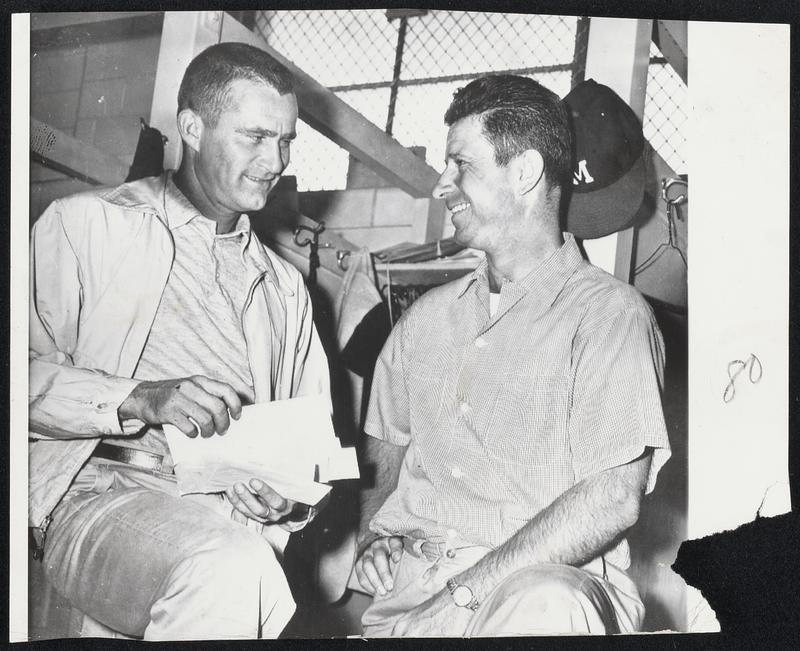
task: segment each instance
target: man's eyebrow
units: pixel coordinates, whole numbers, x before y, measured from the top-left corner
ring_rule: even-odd
[[[237,130],[241,133],[254,134],[270,137],[275,137],[279,134],[275,131],[270,129],[257,127],[243,127]],[[287,140],[292,140],[296,138],[296,133],[293,131],[282,135],[280,139]]]
[[[449,150],[445,154],[445,163],[449,160],[457,158],[464,159],[468,158],[459,147],[456,146]]]

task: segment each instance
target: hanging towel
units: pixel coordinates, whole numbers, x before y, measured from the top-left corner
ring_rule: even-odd
[[[344,350],[357,327],[371,310],[382,303],[381,297],[375,286],[374,273],[370,252],[365,248],[348,255],[348,265],[336,303],[335,314],[337,329],[337,340],[340,350]]]

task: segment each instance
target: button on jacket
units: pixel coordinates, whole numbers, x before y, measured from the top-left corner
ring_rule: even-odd
[[[29,522],[39,527],[67,490],[74,477],[103,436],[134,434],[145,425],[138,421],[118,422],[117,409],[139,381],[131,379],[146,342],[174,257],[174,247],[163,208],[167,173],[108,189],[94,190],[55,201],[35,223],[31,235],[29,377]],[[300,273],[252,236],[244,252],[261,270],[249,291],[242,319],[256,403],[304,395],[329,394],[328,364],[312,321],[311,303]]]

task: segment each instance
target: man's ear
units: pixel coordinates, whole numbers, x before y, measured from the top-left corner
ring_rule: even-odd
[[[180,111],[177,117],[177,125],[180,136],[184,143],[194,151],[198,151],[204,128],[203,119],[191,109],[185,109]]]
[[[518,190],[520,195],[527,194],[539,185],[544,176],[544,163],[542,155],[536,150],[532,149],[528,149],[519,154],[514,160],[515,168],[515,179],[518,185]]]

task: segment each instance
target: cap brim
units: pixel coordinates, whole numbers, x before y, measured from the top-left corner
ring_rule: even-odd
[[[579,239],[593,239],[606,236],[630,227],[635,220],[644,198],[646,178],[645,150],[626,174],[616,182],[599,190],[583,193],[573,192],[567,212],[565,229]]]

